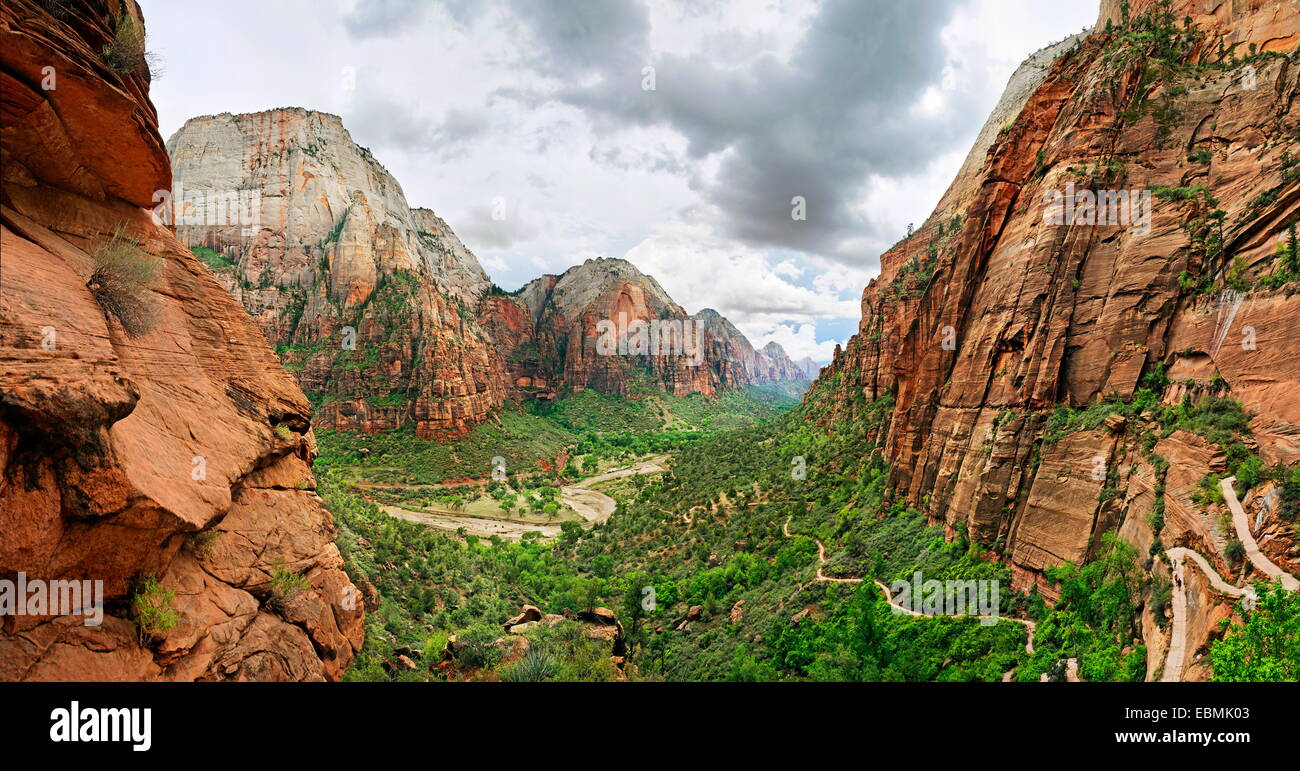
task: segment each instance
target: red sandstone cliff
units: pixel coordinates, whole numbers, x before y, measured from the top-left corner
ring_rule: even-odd
[[[881,275],[864,290],[860,331],[822,375],[835,380],[842,411],[858,392],[871,399],[893,394],[895,405],[884,445],[895,489],[953,532],[964,529],[1011,563],[1017,590],[1033,585],[1050,565],[1084,561],[1102,533],[1116,530],[1147,554],[1157,535],[1164,546],[1193,545],[1228,572],[1219,512],[1192,504],[1194,485],[1207,473],[1224,471],[1223,458],[1199,438],[1180,431],[1164,437],[1144,415],[1044,442],[1044,425],[1054,408],[1132,399],[1142,377],[1163,364],[1174,383],[1165,393],[1166,404],[1209,390],[1217,374],[1246,407],[1260,458],[1271,464],[1300,462],[1300,300],[1296,283],[1270,290],[1258,280],[1278,271],[1276,249],[1300,214],[1300,117],[1296,105],[1300,74],[1294,54],[1300,39],[1300,16],[1293,2],[1192,0],[1130,2],[1129,23],[1169,10],[1173,32],[1159,37],[1180,51],[1168,67],[1126,32],[1119,0],[1106,0],[1096,31],[1043,50],[1021,68],[952,185],[925,226],[882,256]],[[1070,184],[1081,190],[1149,190],[1159,187],[1190,191],[1190,201],[1170,195],[1153,197],[1149,231],[1132,223],[1053,225],[1044,219],[1045,196]],[[1258,490],[1245,501],[1280,563],[1300,568],[1300,555]],[[1153,532],[1150,516],[1163,480],[1164,530]],[[1098,457],[1115,473],[1097,480],[1089,473]],[[1239,289],[1224,291],[1235,257],[1247,267],[1232,276]],[[1171,464],[1167,472],[1152,467],[1151,449]],[[1251,331],[1259,338],[1251,350],[1240,343]]]
[[[705,308],[691,318],[701,324],[712,339],[711,358],[721,362],[728,372],[730,381],[736,383],[770,383],[808,381],[815,379],[816,369],[809,375],[805,365],[794,362],[778,343],[770,342],[759,350],[754,349],[748,338],[727,319],[711,308]]]
[[[42,3],[0,1],[0,159],[4,172],[0,194],[0,578],[102,580],[106,594],[102,626],[85,626],[81,616],[6,615],[0,628],[0,680],[306,680],[339,677],[363,641],[363,612],[333,541],[333,523],[313,490],[311,406],[243,309],[174,235],[152,219],[155,191],[171,188],[170,168],[148,96],[149,74],[137,51],[122,45],[111,67],[104,49],[124,30],[144,30],[140,10],[132,1]],[[125,327],[99,294],[108,280],[91,278],[97,261],[120,229],[129,264],[157,268],[145,289],[132,297],[152,320]],[[132,601],[149,576],[163,587],[152,599],[175,618],[146,634],[136,628]]]
[[[624,395],[643,371],[656,387],[677,395],[697,393],[713,396],[720,391],[756,383],[804,380],[802,372],[775,342],[757,352],[737,328],[711,308],[690,317],[655,280],[625,260],[600,258],[573,267],[560,276],[544,276],[526,285],[513,296],[490,298],[482,312],[512,367],[516,384],[531,386],[551,393],[560,388],[578,390],[593,388],[604,393]],[[665,335],[648,353],[639,354],[633,342],[615,356],[601,351],[602,324],[613,324],[611,335],[631,341],[638,336],[637,321],[681,331],[681,339]]]

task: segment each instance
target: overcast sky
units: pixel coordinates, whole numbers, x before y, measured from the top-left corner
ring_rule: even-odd
[[[1097,4],[1036,0],[266,0],[225,0],[221,3],[139,0],[164,76],[151,89],[165,138],[192,116],[298,106],[339,114],[357,142],[370,148],[401,184],[411,205],[429,207],[447,219],[498,284],[508,289],[598,255],[626,258],[655,277],[689,313],[711,306],[735,322],[757,347],[776,339],[794,356],[824,360],[857,329],[861,290],[878,269],[878,255],[928,216],[957,169],[1014,69],[1030,53],[1094,23]],[[790,217],[795,195],[806,200],[806,221]],[[493,219],[493,206],[502,202],[506,217]]]

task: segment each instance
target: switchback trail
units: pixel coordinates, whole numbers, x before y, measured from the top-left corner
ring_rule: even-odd
[[[827,576],[824,572],[824,567],[827,562],[824,545],[819,539],[813,538],[818,550],[818,565],[815,580],[820,582],[854,584],[865,582],[863,578],[843,578]],[[1007,621],[1022,624],[1027,628],[1028,634],[1025,649],[1031,656],[1034,652],[1033,644],[1036,625],[1034,621],[998,616],[980,616],[964,616],[982,620]],[[873,579],[873,583],[884,593],[887,603],[898,612],[917,617],[932,617],[925,613],[908,608],[896,602],[887,585],[879,580]],[[792,519],[791,515],[782,526],[783,534],[789,538],[797,537],[788,529]]]
[[[1228,477],[1219,482],[1225,501],[1231,512],[1236,532],[1252,565],[1272,580],[1280,580],[1286,591],[1300,591],[1300,581],[1274,564],[1262,553],[1251,531],[1246,514],[1235,492],[1235,477]],[[1173,615],[1173,629],[1160,682],[1180,682],[1186,662],[1187,611],[1186,580],[1180,587],[1176,581],[1172,597]],[[1165,551],[1173,570],[1176,574],[1189,558],[1206,575],[1215,591],[1234,597],[1255,597],[1254,589],[1239,587],[1224,581],[1201,553],[1182,547],[1176,547]]]

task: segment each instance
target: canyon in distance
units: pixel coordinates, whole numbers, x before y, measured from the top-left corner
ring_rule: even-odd
[[[1296,682],[1300,670],[1300,10],[1292,0],[1101,0],[1082,31],[1034,20],[1028,59],[1002,70],[951,40],[984,6],[971,0],[819,2],[763,10],[627,0],[602,4],[432,3],[400,12],[381,2],[321,11],[321,29],[374,57],[332,103],[334,60],[318,45],[322,74],[296,68],[223,104],[223,90],[165,89],[167,58],[193,73],[174,10],[132,0],[0,0],[0,682],[870,682],[875,683]],[[429,82],[386,104],[367,78],[409,78],[408,56],[429,56]],[[297,85],[303,106],[229,112]],[[998,86],[986,105],[965,80],[990,73]],[[429,102],[448,106],[431,128],[412,128]],[[1133,707],[1134,731],[1166,711]]]

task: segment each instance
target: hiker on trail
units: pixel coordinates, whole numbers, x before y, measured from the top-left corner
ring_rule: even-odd
[[[1182,590],[1182,583],[1180,575],[1177,571],[1174,575],[1174,580],[1176,585],[1178,589]]]

